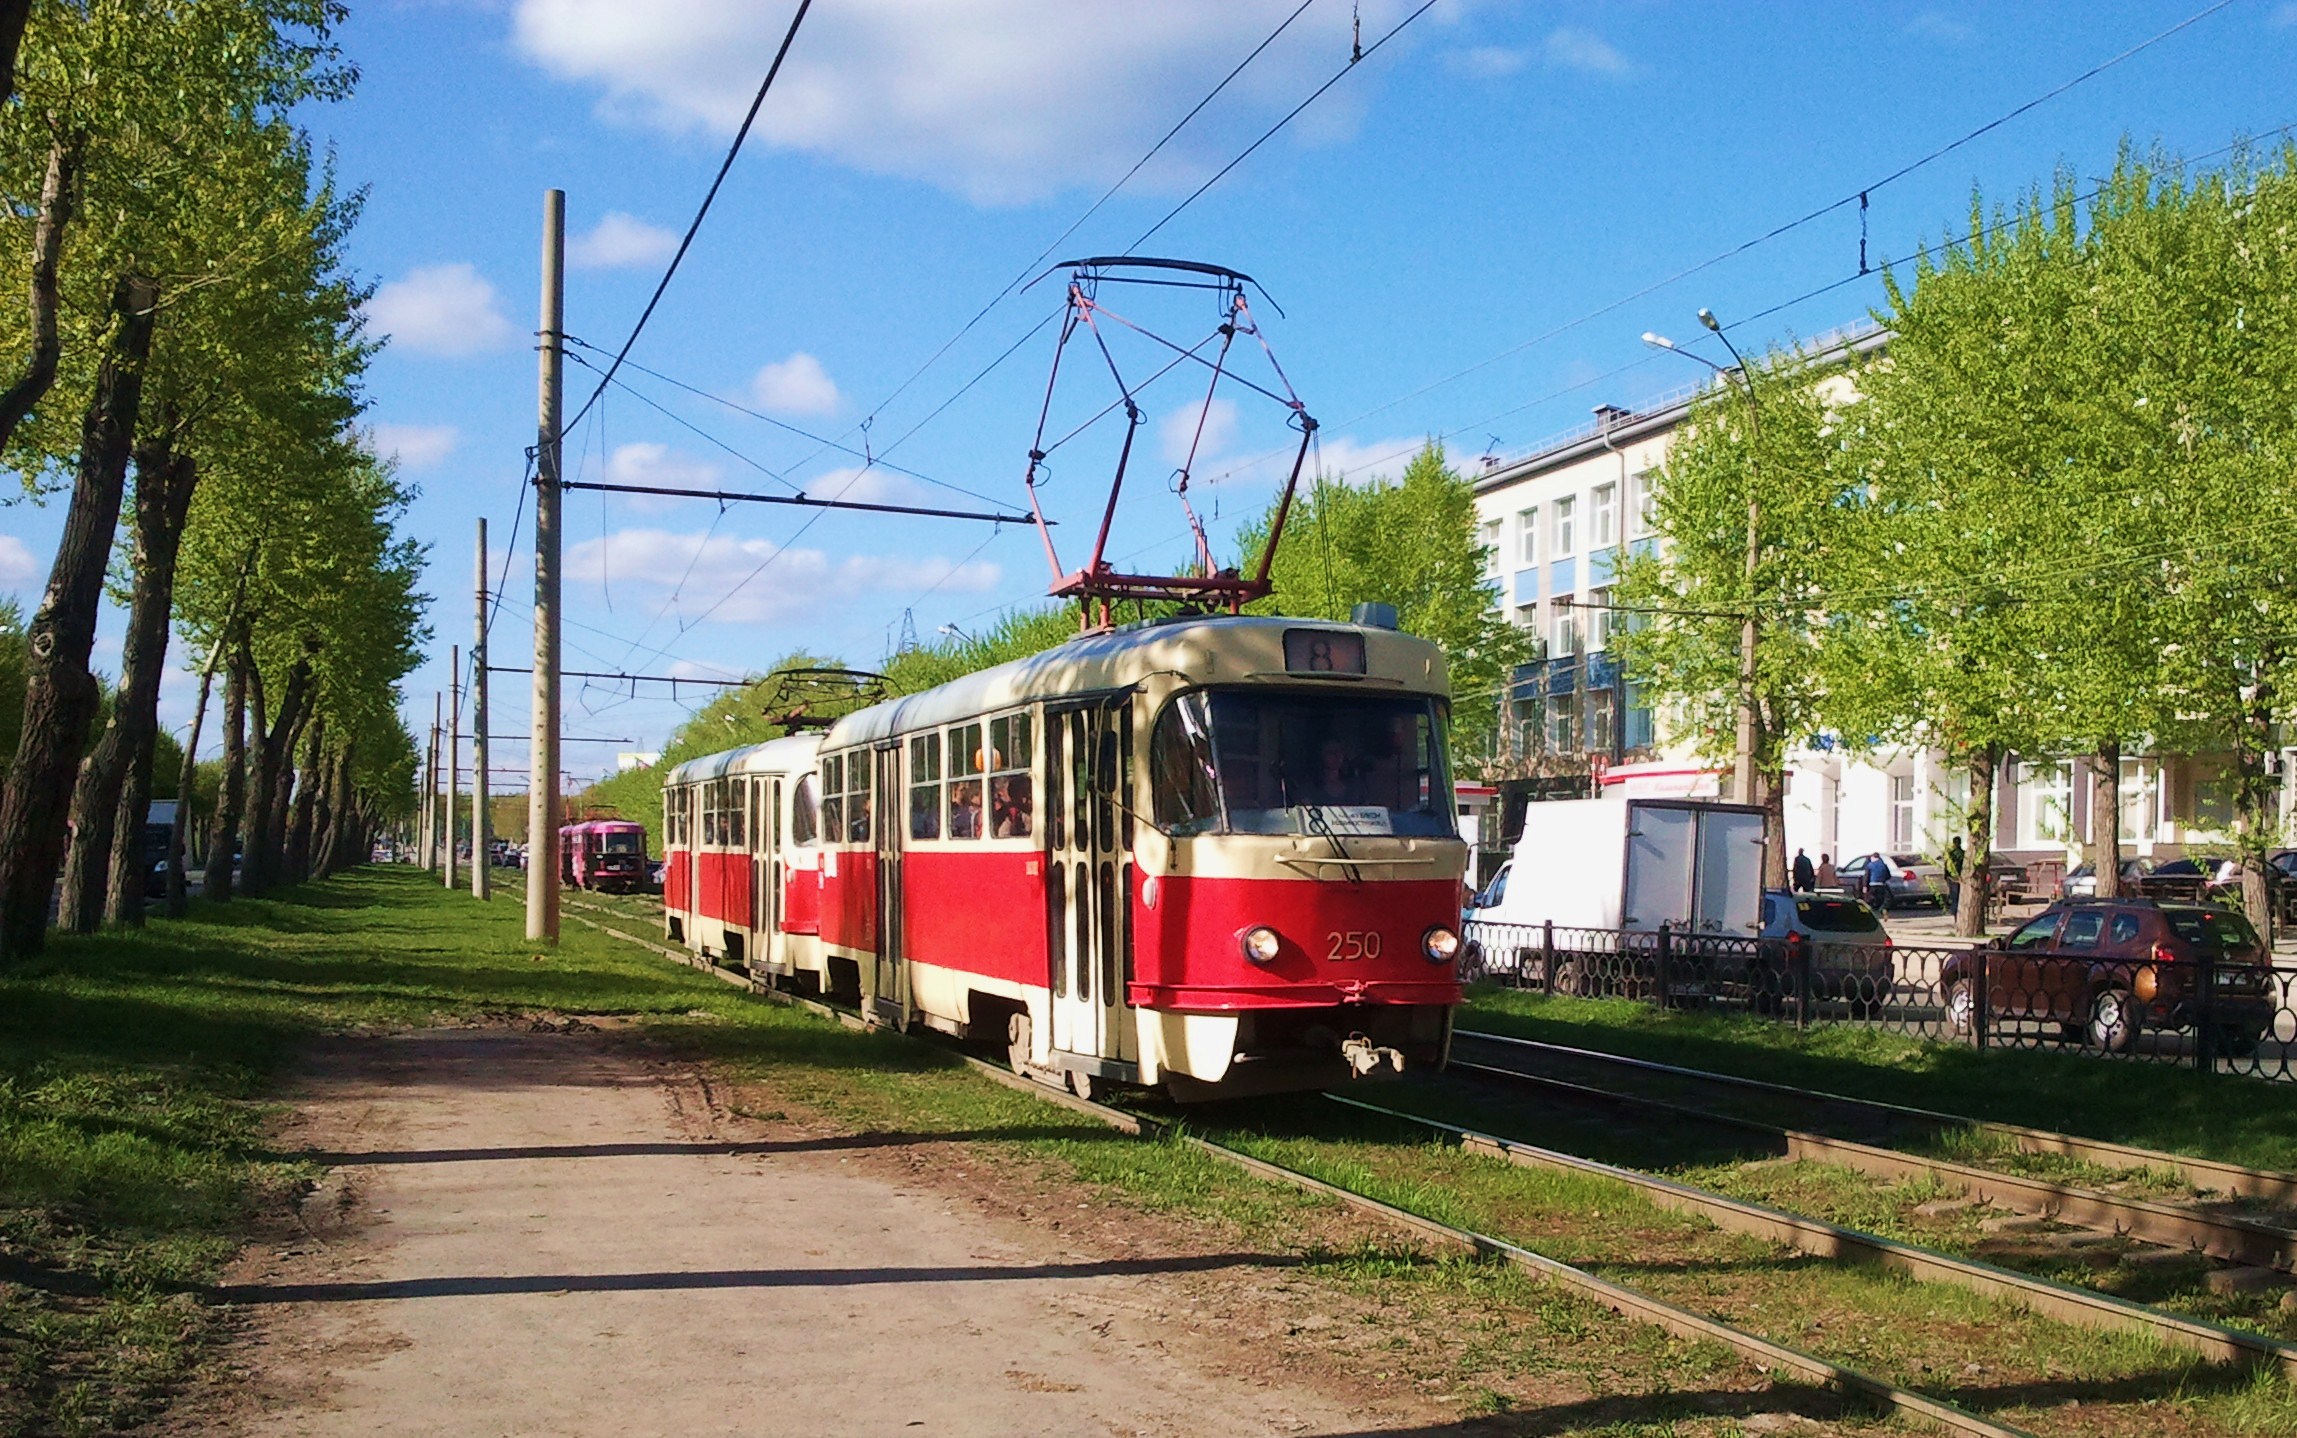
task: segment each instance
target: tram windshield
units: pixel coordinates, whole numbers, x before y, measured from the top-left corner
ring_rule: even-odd
[[[600,848],[602,852],[613,854],[640,853],[643,849],[643,835],[635,830],[606,831],[601,837]]]
[[[1442,836],[1454,834],[1448,771],[1442,746],[1442,705],[1428,698],[1216,690],[1185,694],[1168,705],[1155,724],[1150,753],[1156,821],[1174,835],[1226,833]]]

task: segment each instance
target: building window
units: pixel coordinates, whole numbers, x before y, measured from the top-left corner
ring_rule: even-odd
[[[1535,602],[1519,605],[1515,610],[1517,624],[1523,628],[1537,632],[1539,621],[1539,605]]]
[[[1589,752],[1609,756],[1614,752],[1616,695],[1609,687],[1586,691],[1586,744]]]
[[[1630,681],[1625,687],[1625,708],[1622,738],[1624,750],[1632,751],[1646,749],[1655,744],[1655,721],[1653,711],[1645,701],[1641,686]]]
[[[1592,543],[1595,548],[1605,548],[1616,544],[1618,539],[1618,488],[1614,482],[1595,486],[1591,494],[1591,513]]]
[[[1575,752],[1575,706],[1567,694],[1556,698],[1546,706],[1547,725],[1546,744],[1548,752],[1559,756]]]
[[[1554,659],[1578,654],[1579,614],[1573,595],[1559,595],[1554,602],[1549,656]]]
[[[1586,605],[1586,646],[1589,652],[1598,652],[1605,649],[1614,630],[1613,614],[1610,608],[1611,592],[1607,587],[1588,590]]]
[[[1543,701],[1539,696],[1517,699],[1512,702],[1513,716],[1512,736],[1513,756],[1519,760],[1531,759],[1540,751],[1544,722]]]
[[[2198,834],[2225,834],[2230,832],[2235,816],[2234,787],[2231,776],[2221,772],[2206,778],[2197,778],[2193,784],[2192,818],[2188,826],[2190,838]]]
[[[2041,761],[2019,765],[2019,845],[2023,848],[2045,848],[2066,843],[2071,831],[2072,765],[2061,761]]]
[[[1486,550],[1485,561],[1487,573],[1496,577],[1502,570],[1501,544],[1502,540],[1502,520],[1493,520],[1483,524],[1479,532],[1481,545]]]
[[[1915,779],[1910,773],[1890,776],[1889,848],[1895,853],[1910,852],[1914,847],[1916,812]]]
[[[2120,838],[2126,842],[2146,842],[2158,839],[2161,815],[2160,796],[2162,788],[2157,764],[2154,760],[2139,758],[2122,758],[2119,767],[2119,814]]]
[[[1653,530],[1656,482],[1655,471],[1645,470],[1629,476],[1630,535],[1640,537],[1648,534]]]
[[[1562,497],[1553,502],[1553,531],[1550,557],[1563,557],[1576,553],[1576,501],[1574,497]]]
[[[1537,557],[1538,510],[1536,506],[1521,510],[1517,515],[1519,542],[1519,562],[1524,565],[1536,564]]]

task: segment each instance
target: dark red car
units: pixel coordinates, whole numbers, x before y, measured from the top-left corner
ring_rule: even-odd
[[[2067,1039],[2117,1053],[2130,1051],[2142,1029],[2192,1029],[2203,1016],[2200,982],[2205,971],[2214,975],[2215,991],[2206,1009],[2223,1054],[2252,1053],[2273,1020],[2268,947],[2242,914],[2224,908],[2129,898],[2108,900],[2060,900],[2005,938],[1946,959],[1939,980],[1953,1032],[1969,1033],[1975,1016],[1979,962],[1986,962],[1987,1011],[1993,1019],[2056,1022]]]

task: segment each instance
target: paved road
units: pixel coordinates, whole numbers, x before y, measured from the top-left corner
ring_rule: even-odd
[[[1113,1261],[1062,1247],[1058,1235],[985,1216],[913,1181],[855,1140],[725,1117],[693,1077],[643,1062],[605,1036],[493,1029],[343,1041],[321,1052],[287,1139],[341,1155],[334,1180],[307,1207],[323,1244],[278,1245],[238,1279],[257,1324],[228,1412],[188,1415],[192,1430],[369,1438],[377,1434],[883,1434],[998,1435],[1355,1433],[1384,1424],[1347,1411],[1346,1395],[1288,1388],[1283,1377],[1219,1371],[1236,1350],[1161,1324],[1183,1275],[1252,1265],[1255,1255]]]

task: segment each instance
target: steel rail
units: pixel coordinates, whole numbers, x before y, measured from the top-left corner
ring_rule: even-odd
[[[1506,1241],[1444,1223],[1200,1137],[1181,1133],[1174,1138],[1257,1176],[1317,1193],[1445,1244],[1504,1261],[1591,1297],[1618,1314],[1652,1324],[1680,1338],[1715,1340],[1765,1369],[1787,1372],[1970,1438],[2033,1438],[2028,1433],[1856,1370],[1772,1341]],[[958,1054],[963,1063],[991,1081],[1137,1136],[1152,1136],[1163,1127],[1132,1114],[1069,1094],[970,1055]],[[580,920],[592,927],[747,987],[773,1001],[801,1007],[855,1028],[866,1027],[860,1016],[818,1001],[782,992],[716,969],[695,956],[606,925]],[[583,903],[592,912],[613,912]]]
[[[2078,1158],[2117,1168],[2155,1168],[2173,1171],[2197,1188],[2213,1189],[2297,1206],[2297,1174],[2253,1168],[2219,1161],[1871,1099],[1855,1097],[1570,1046],[1481,1031],[1458,1030],[1454,1038],[1509,1045],[1707,1083],[1793,1097],[1805,1101],[1957,1126],[2013,1140],[2022,1150]]]
[[[2190,1249],[2233,1263],[2297,1273],[2297,1231],[2238,1216],[2200,1213],[2167,1204],[1920,1155],[1688,1105],[1454,1057],[1451,1067],[1546,1087],[1584,1099],[1647,1110],[1681,1120],[1726,1125],[1780,1140],[1789,1158],[1838,1164],[1872,1176],[1888,1179],[1932,1178],[1982,1201],[2174,1249]]]
[[[2106,1295],[1821,1220],[1734,1198],[1689,1184],[1329,1093],[1333,1102],[1453,1135],[1465,1150],[1503,1158],[1516,1165],[1592,1175],[1627,1184],[1667,1209],[1697,1214],[1725,1231],[1781,1242],[1819,1258],[1872,1262],[1922,1281],[1945,1284],[2018,1302],[2037,1314],[2090,1328],[2145,1334],[2216,1360],[2248,1367],[2275,1365],[2289,1378],[2297,1378],[2297,1346],[2167,1312]]]

